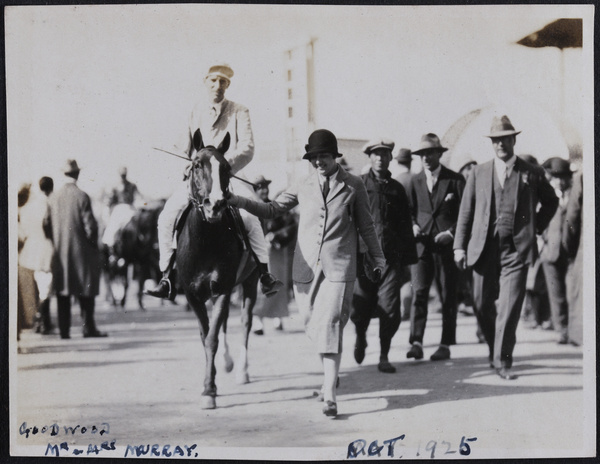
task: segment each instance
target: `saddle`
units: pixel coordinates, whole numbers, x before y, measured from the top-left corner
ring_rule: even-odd
[[[238,208],[234,206],[228,205],[226,209],[225,214],[229,215],[237,239],[242,246],[243,254],[239,264],[236,276],[236,281],[241,282],[251,271],[253,267],[248,268],[250,254],[254,255],[256,264],[259,262],[252,249],[246,232],[245,227]],[[173,232],[174,236],[174,243],[177,243],[187,217],[194,206],[191,199],[186,206],[179,214],[176,219]]]

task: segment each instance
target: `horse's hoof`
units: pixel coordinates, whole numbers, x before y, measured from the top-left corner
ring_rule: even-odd
[[[242,372],[244,373],[237,373],[236,376],[236,383],[239,385],[247,384],[251,382],[250,381],[249,376],[247,372]]]
[[[229,373],[233,370],[234,366],[234,362],[232,358],[229,356],[225,356],[225,370],[228,374]]]
[[[203,396],[205,395],[201,396],[201,408],[204,409],[215,409],[216,407],[216,402],[215,397],[211,396]]]

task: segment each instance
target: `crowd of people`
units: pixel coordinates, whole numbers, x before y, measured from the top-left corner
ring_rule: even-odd
[[[228,203],[240,209],[245,233],[259,266],[262,297],[256,309],[255,333],[263,334],[263,318],[274,318],[274,328],[283,330],[283,319],[289,315],[290,286],[305,322],[307,334],[323,366],[323,414],[337,416],[336,390],[341,359],[344,327],[350,319],[355,328],[354,360],[360,365],[366,356],[368,327],[372,318],[379,318],[379,371],[386,374],[396,372],[388,357],[393,338],[404,319],[410,322],[408,359],[422,360],[431,288],[434,283],[441,304],[442,332],[437,349],[429,355],[432,362],[451,358],[451,346],[456,344],[458,305],[473,307],[479,340],[488,345],[490,366],[502,380],[517,378],[512,369],[517,326],[522,318],[533,318],[537,325],[557,330],[559,343],[582,344],[581,265],[582,173],[573,173],[569,161],[552,157],[539,166],[535,159],[515,154],[518,132],[507,116],[494,117],[488,134],[494,158],[482,165],[470,160],[456,173],[442,163],[446,148],[435,133],[424,134],[417,149],[396,148],[393,139],[381,138],[370,140],[363,149],[369,167],[358,177],[341,166],[337,137],[327,129],[316,130],[309,136],[303,157],[313,167],[308,175],[293,180],[283,192],[270,199],[269,180],[261,176],[250,183],[254,189],[231,191],[219,188],[224,179],[220,171],[244,179],[243,170],[254,157],[254,144],[248,108],[224,98],[234,73],[228,64],[211,66],[204,79],[208,97],[193,108],[178,153],[192,160],[202,145],[218,145],[228,133],[232,144],[222,159],[214,159],[212,196],[224,193]],[[106,336],[94,324],[94,298],[98,293],[98,227],[91,210],[90,198],[76,186],[80,167],[71,159],[63,171],[69,182],[57,192],[52,193],[52,179],[42,178],[40,188],[44,193],[35,204],[20,203],[21,249],[19,263],[19,290],[27,288],[20,269],[33,275],[39,301],[38,332],[51,332],[48,305],[51,279],[58,299],[58,321],[61,338],[69,338],[71,298],[76,297],[82,309],[84,337]],[[182,182],[167,202],[158,220],[161,280],[148,294],[160,298],[174,298],[175,289],[172,275],[176,245],[173,233],[179,213],[189,202],[188,182]],[[131,205],[138,191],[122,171],[123,187],[114,193],[114,204]],[[423,170],[415,175],[411,170],[412,157],[420,157]]]

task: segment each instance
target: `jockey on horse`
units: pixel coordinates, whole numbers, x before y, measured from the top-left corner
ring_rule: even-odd
[[[142,200],[141,195],[136,185],[127,179],[127,167],[122,166],[119,171],[121,181],[112,189],[108,199],[108,206],[110,209],[110,214],[102,239],[103,244],[110,249],[114,248],[116,236],[119,232],[133,217],[137,209],[134,204]]]
[[[208,102],[197,103],[190,116],[183,152],[191,161],[200,148],[198,139],[202,133],[205,145],[219,146],[228,132],[231,136],[231,148],[221,160],[231,175],[238,173],[252,160],[254,153],[254,144],[248,109],[243,106],[224,98],[226,90],[234,73],[230,66],[225,64],[219,64],[210,67],[204,81],[208,94]],[[160,260],[160,268],[163,273],[163,277],[156,288],[146,291],[150,296],[174,299],[176,293],[171,273],[174,267],[176,245],[174,238],[175,223],[183,210],[187,207],[190,201],[188,187],[188,183],[182,183],[168,200],[159,218],[158,225]],[[249,243],[258,261],[261,291],[268,296],[277,292],[284,285],[268,272],[268,249],[259,220],[245,211],[240,212]],[[212,158],[213,196],[221,193],[218,165],[221,161]],[[188,178],[190,166],[187,166],[184,180]]]

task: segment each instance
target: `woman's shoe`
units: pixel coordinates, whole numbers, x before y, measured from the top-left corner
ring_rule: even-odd
[[[329,417],[333,417],[337,416],[337,406],[336,402],[331,401],[327,401],[324,406],[323,409],[323,414]]]

